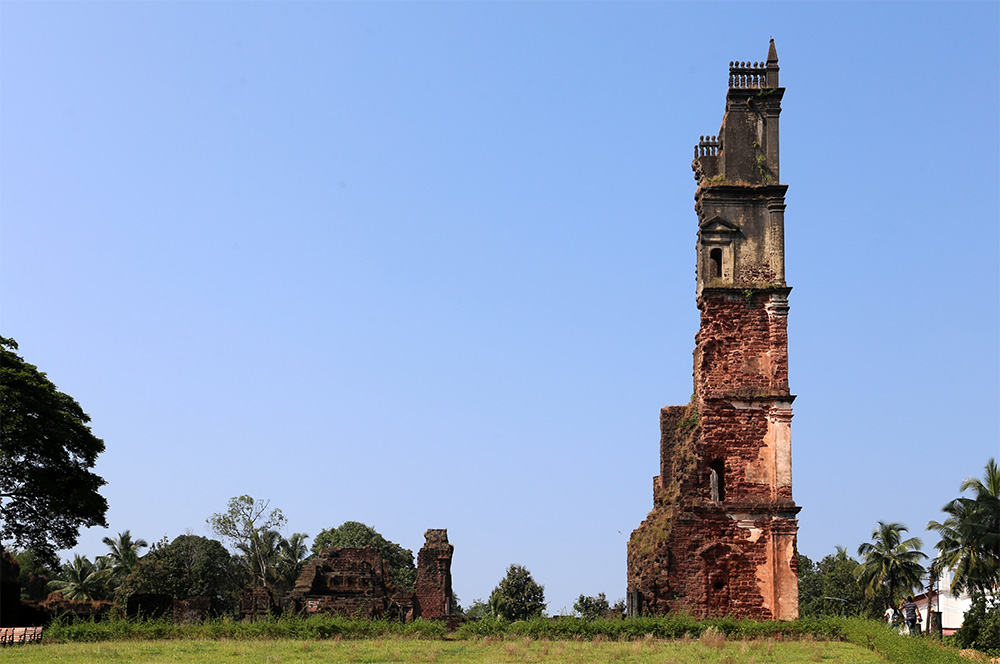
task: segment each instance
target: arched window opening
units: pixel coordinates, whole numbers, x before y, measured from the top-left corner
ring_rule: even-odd
[[[711,276],[714,278],[722,278],[722,248],[716,248],[711,250],[709,255],[711,262]]]
[[[710,473],[710,492],[711,500],[715,502],[721,502],[725,500],[725,472],[724,461],[720,459],[712,462],[709,467]]]

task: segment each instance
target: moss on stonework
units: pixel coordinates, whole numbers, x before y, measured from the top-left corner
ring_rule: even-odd
[[[668,550],[675,514],[680,506],[682,487],[697,468],[696,444],[701,434],[699,413],[696,403],[692,401],[678,413],[679,407],[665,408],[661,421],[662,444],[670,447],[669,477],[665,482],[662,475],[660,488],[656,493],[653,509],[639,527],[633,533],[628,544],[628,565],[634,580],[637,581],[657,572],[656,558],[665,557]]]
[[[697,403],[693,400],[687,407],[679,421],[674,437],[674,443],[670,460],[671,477],[670,486],[665,488],[664,497],[669,496],[675,503],[679,500],[681,493],[681,487],[697,469],[697,444],[701,434],[700,415]]]
[[[699,425],[700,421],[699,413],[697,407],[689,407],[688,411],[683,419],[678,422],[677,429],[680,432],[689,432]]]
[[[672,528],[673,518],[676,507],[676,501],[665,500],[661,503],[656,505],[634,532],[628,543],[628,557],[631,568],[634,564],[644,568],[640,561],[654,559],[658,548],[664,546],[668,541]]]

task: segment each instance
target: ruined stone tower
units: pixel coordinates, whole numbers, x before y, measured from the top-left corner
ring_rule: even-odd
[[[678,608],[699,615],[727,615],[765,619],[794,619],[799,615],[796,554],[797,508],[792,498],[790,430],[792,396],[788,389],[787,335],[788,293],[784,271],[784,198],[787,186],[779,183],[779,113],[784,89],[778,86],[778,56],[772,39],[766,63],[731,62],[726,108],[718,136],[704,136],[695,148],[695,208],[698,219],[696,283],[701,322],[694,353],[694,392],[691,404],[661,409],[660,474],[654,478],[653,510],[631,536],[628,547],[628,613],[661,615]]]

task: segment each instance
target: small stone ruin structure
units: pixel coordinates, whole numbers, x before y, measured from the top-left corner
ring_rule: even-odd
[[[784,275],[784,218],[786,186],[779,181],[778,121],[783,90],[778,83],[778,59],[772,39],[766,63],[731,62],[726,108],[718,136],[701,137],[692,166],[698,185],[694,200],[698,221],[696,283],[701,322],[694,353],[694,393],[691,404],[661,409],[660,474],[654,478],[652,511],[631,536],[628,546],[628,614],[660,615],[676,609],[702,616],[730,616],[763,619],[794,619],[799,615],[796,543],[798,506],[792,500],[790,427],[793,397],[788,390],[787,322],[789,289]]]
[[[240,620],[247,622],[265,620],[277,614],[277,609],[271,592],[268,588],[255,587],[244,589],[239,599],[238,607]]]
[[[223,615],[224,608],[220,599],[216,597],[199,596],[181,600],[175,599],[172,603],[172,619],[175,624],[195,624],[203,622],[209,619]]]
[[[393,584],[388,568],[378,550],[372,546],[350,548],[325,548],[304,566],[294,587],[283,602],[285,610],[304,614],[325,613],[358,617],[402,619],[412,610],[412,596],[397,590]]]
[[[378,550],[371,546],[344,548],[330,547],[323,550],[305,565],[293,588],[282,603],[284,610],[305,615],[323,613],[358,617],[406,620],[422,617],[426,619],[448,617],[451,607],[451,563],[453,547],[447,540],[447,531],[431,529],[425,533],[426,542],[418,555],[416,590],[408,591],[396,588],[387,565]]]

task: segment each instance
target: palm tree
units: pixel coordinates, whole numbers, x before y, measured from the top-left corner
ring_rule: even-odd
[[[129,530],[127,529],[119,534],[117,538],[106,537],[102,540],[105,545],[109,547],[110,551],[104,558],[108,560],[112,570],[111,575],[115,581],[119,583],[133,571],[139,560],[139,551],[148,547],[148,543],[142,538],[133,541]]]
[[[908,591],[920,588],[924,570],[919,561],[927,556],[919,550],[922,545],[921,539],[914,537],[902,541],[902,534],[908,531],[905,525],[898,523],[886,523],[879,520],[877,528],[872,532],[872,542],[860,544],[857,552],[863,559],[854,571],[867,596],[874,596],[883,588],[887,591],[890,604],[897,605],[897,591]]]
[[[278,583],[285,588],[290,588],[294,585],[309,554],[309,550],[305,543],[309,535],[302,533],[294,533],[290,538],[280,540],[280,552],[278,564]]]
[[[966,479],[960,486],[961,491],[972,490],[974,498],[959,497],[941,508],[947,516],[944,522],[930,521],[927,528],[938,533],[941,539],[936,545],[941,568],[954,570],[954,578],[951,585],[954,592],[968,591],[981,594],[996,587],[1000,582],[1000,472],[993,457],[986,463],[983,481],[973,477]]]
[[[254,532],[248,544],[239,543],[235,546],[242,554],[242,561],[254,582],[260,587],[272,587],[276,579],[276,571],[281,551],[281,544],[283,539],[278,531],[271,529]]]
[[[76,554],[72,563],[68,562],[61,567],[61,578],[48,582],[49,591],[60,592],[66,599],[77,600],[94,600],[103,599],[107,594],[106,582],[110,573],[110,568],[99,564],[95,564],[85,557]]]

